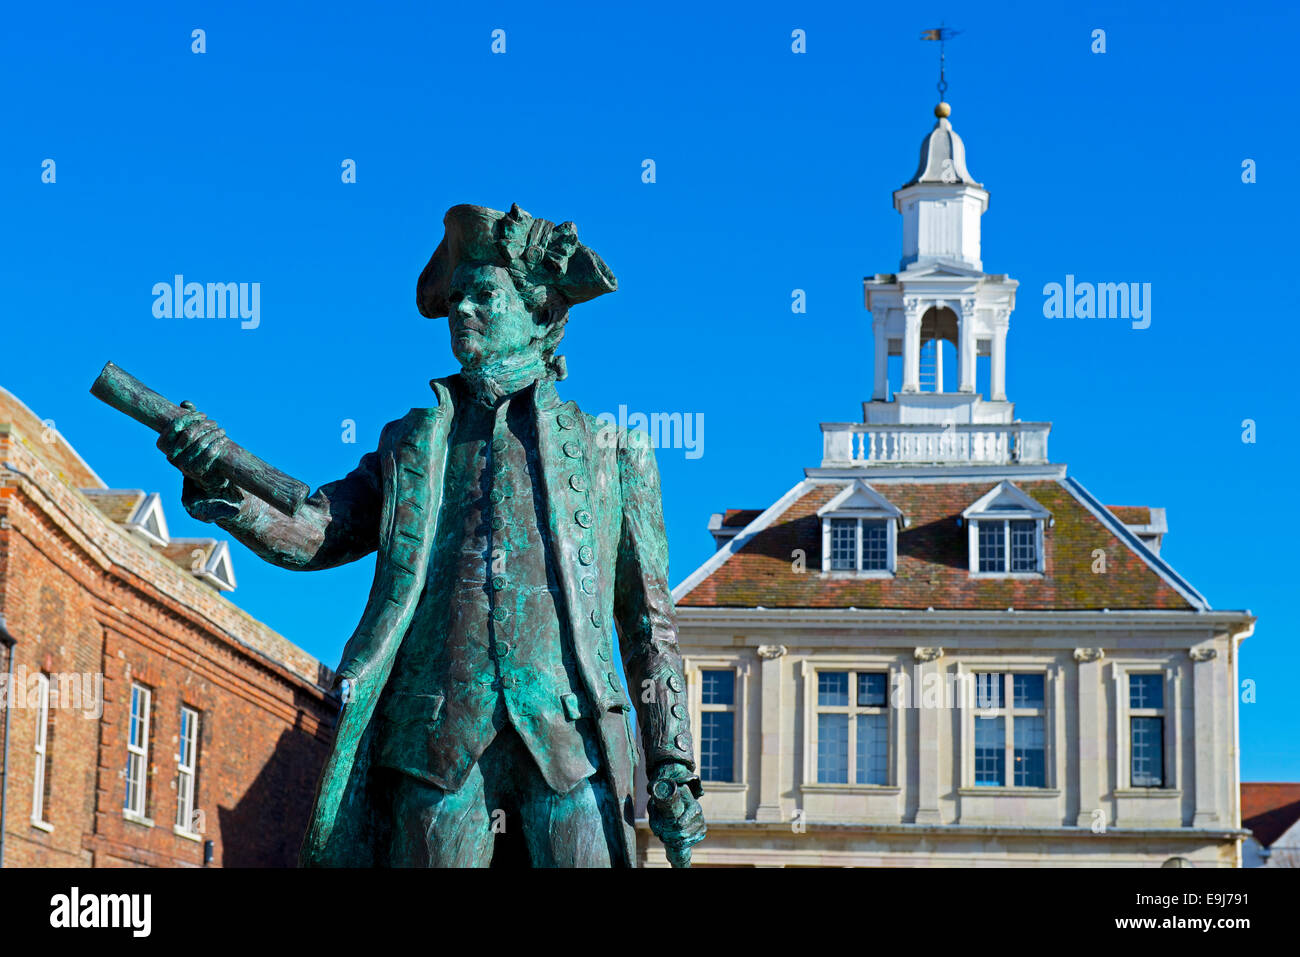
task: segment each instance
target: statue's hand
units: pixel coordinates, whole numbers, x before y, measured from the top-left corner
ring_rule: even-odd
[[[191,516],[201,521],[212,523],[233,517],[239,513],[244,494],[240,489],[227,481],[212,489],[205,488],[187,476],[183,482],[181,502]]]
[[[676,761],[666,761],[657,766],[649,785],[653,796],[655,782],[669,781],[678,786],[677,792],[681,797],[682,805],[679,813],[673,816],[668,815],[653,798],[649,803],[648,813],[651,830],[668,847],[687,848],[703,840],[707,830],[701,806],[691,788],[694,782],[698,788],[696,775],[685,765]]]
[[[182,492],[182,504],[193,517],[206,522],[212,522],[231,517],[238,513],[244,494],[240,489],[214,472],[214,467],[227,443],[225,431],[196,409],[192,402],[185,401],[180,406],[187,411],[180,416],[158,437],[157,446],[185,476]]]
[[[221,486],[223,480],[212,471],[227,443],[225,432],[213,421],[197,410],[192,402],[186,401],[180,404],[185,412],[179,416],[159,435],[157,446],[174,466],[205,489]]]

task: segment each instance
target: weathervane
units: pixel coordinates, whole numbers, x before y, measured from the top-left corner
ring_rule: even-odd
[[[940,45],[940,74],[937,88],[940,95],[940,102],[944,102],[947,85],[944,74],[945,54],[945,42],[963,31],[947,28],[942,25],[938,28],[925,30],[919,38],[925,41],[938,41]]]

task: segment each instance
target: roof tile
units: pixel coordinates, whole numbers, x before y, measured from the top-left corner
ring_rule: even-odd
[[[1045,480],[1014,483],[1051,512],[1055,523],[1044,532],[1044,575],[1033,579],[973,579],[968,570],[967,529],[957,524],[962,511],[997,484],[992,482],[873,484],[873,488],[902,511],[909,525],[899,530],[895,578],[824,578],[821,569],[821,525],[815,512],[845,486],[838,482],[819,485],[806,493],[677,602],[684,607],[832,607],[989,610],[1188,609],[1193,606],[1077,500],[1059,481]],[[1105,572],[1094,572],[1097,548],[1105,551]],[[804,554],[804,571],[794,570],[799,551]]]

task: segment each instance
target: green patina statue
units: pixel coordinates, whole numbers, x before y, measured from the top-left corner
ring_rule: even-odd
[[[649,822],[676,867],[689,864],[689,848],[705,836],[672,599],[657,466],[645,434],[618,430],[559,399],[554,383],[566,374],[557,352],[571,306],[616,289],[616,279],[598,255],[578,241],[574,225],[462,204],[447,211],[444,237],[417,282],[417,306],[425,317],[446,317],[461,373],[431,382],[438,403],[385,425],[377,445],[349,475],[286,507],[248,490],[297,484],[239,450],[216,424],[188,404],[162,428],[158,445],[185,475],[183,503],[192,516],[220,525],[266,560],[293,570],[326,569],[379,551],[369,603],[338,668],[345,702],[300,853],[307,866],[474,866],[526,860],[535,866],[635,866],[633,771],[638,759],[630,698],[614,666],[614,622],[627,681],[635,696],[650,791]],[[244,472],[232,472],[227,463],[238,452]]]

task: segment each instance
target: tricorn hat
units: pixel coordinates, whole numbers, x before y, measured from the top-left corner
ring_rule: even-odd
[[[617,288],[617,280],[598,254],[578,241],[576,228],[571,221],[559,224],[533,217],[514,203],[508,213],[480,206],[465,204],[450,207],[444,218],[445,234],[420,276],[417,285],[417,306],[422,315],[433,318],[448,316],[451,277],[460,263],[501,265],[533,287],[547,287],[568,305],[584,302]]]

